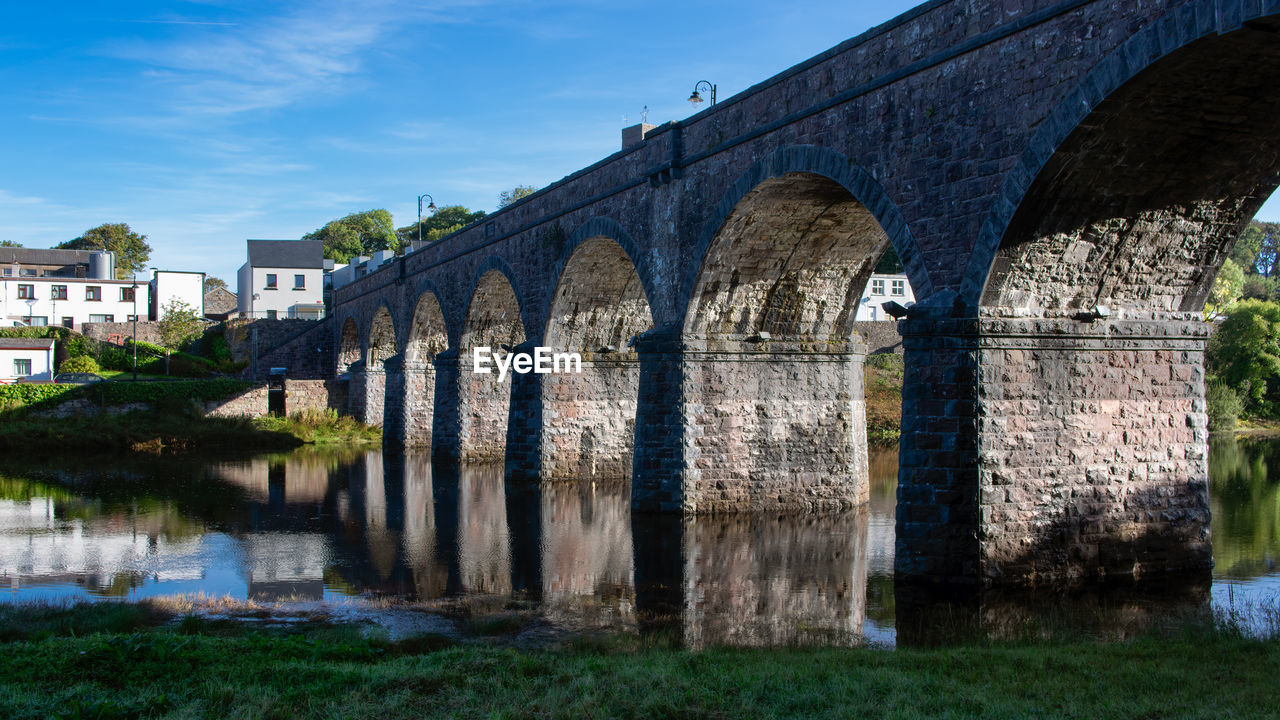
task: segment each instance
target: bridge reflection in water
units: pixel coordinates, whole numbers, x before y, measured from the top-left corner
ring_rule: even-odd
[[[539,483],[509,479],[500,464],[432,464],[427,454],[372,452],[344,456],[303,452],[236,462],[103,468],[87,464],[4,471],[0,485],[0,576],[9,600],[112,597],[130,599],[194,592],[259,600],[340,600],[358,595],[467,608],[468,613],[529,609],[558,629],[661,634],[693,648],[712,645],[847,644],[870,641],[934,642],[969,632],[1011,636],[1067,624],[1107,635],[1121,635],[1168,611],[1207,611],[1210,586],[1202,578],[1152,592],[1107,588],[1066,598],[987,593],[946,604],[920,603],[893,585],[897,454],[872,452],[870,502],[849,512],[814,514],[753,513],[712,516],[632,513],[627,480],[567,480]]]
[[[699,516],[631,515],[629,483],[624,480],[565,480],[540,484],[506,479],[501,464],[432,464],[426,454],[371,452],[353,462],[329,470],[287,460],[273,464],[267,460],[216,466],[215,475],[250,492],[249,526],[238,530],[250,548],[263,529],[313,547],[267,554],[269,558],[289,557],[284,578],[280,567],[248,550],[249,597],[263,601],[298,596],[321,600],[325,586],[345,588],[347,592],[423,601],[462,597],[498,608],[513,601],[537,607],[548,622],[568,629],[609,628],[620,631],[677,633],[683,642],[694,647],[716,644],[856,643],[864,637],[869,557],[877,557],[877,570],[885,579],[892,575],[892,516],[879,519],[881,552],[867,553],[871,508],[831,514]],[[311,586],[300,582],[298,563],[309,557],[332,559],[311,564]],[[874,637],[890,640],[890,631],[875,625]],[[318,524],[327,524],[331,532],[314,532]],[[891,499],[875,509],[892,511]]]

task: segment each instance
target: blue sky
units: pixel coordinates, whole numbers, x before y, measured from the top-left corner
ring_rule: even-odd
[[[500,191],[519,185],[544,186],[619,149],[621,127],[638,122],[646,105],[650,123],[682,118],[692,113],[686,99],[697,79],[714,81],[723,99],[914,6],[915,0],[804,2],[542,2],[458,0],[404,2],[369,0],[278,2],[227,0],[96,2],[70,0],[59,3],[4,2],[0,12],[0,238],[47,248],[104,222],[126,222],[149,238],[156,268],[207,272],[230,281],[244,259],[246,238],[295,238],[347,213],[385,206],[401,227],[416,220],[416,195],[430,192],[436,202],[492,211]],[[1260,216],[1280,219],[1280,202],[1272,200]]]

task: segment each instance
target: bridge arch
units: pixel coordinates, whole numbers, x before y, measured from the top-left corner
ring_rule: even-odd
[[[432,443],[437,383],[436,359],[449,348],[449,333],[439,293],[433,283],[426,282],[421,284],[408,321],[399,374],[390,377],[395,380],[397,390],[395,402],[388,405],[387,413],[398,412],[395,436],[388,439],[405,446],[430,447]]]
[[[475,372],[477,349],[491,358],[520,350],[527,338],[526,327],[513,272],[507,262],[492,256],[481,265],[468,303],[460,338],[458,401],[459,429],[459,456],[465,460],[492,460],[504,457],[513,385],[517,378],[509,374],[500,379],[494,359],[486,362],[487,373]]]
[[[544,477],[629,477],[632,468],[640,367],[632,338],[654,327],[648,292],[635,266],[635,246],[617,223],[592,221],[584,225],[569,244],[558,267],[557,281],[550,300],[544,343],[555,352],[577,353],[582,360],[580,373],[555,373],[543,376],[541,387],[542,433],[541,466]]]
[[[398,374],[399,367],[389,367],[389,361],[399,362],[399,343],[391,304],[383,300],[378,302],[368,324],[368,335],[364,344],[365,349],[363,374],[363,388],[358,385],[350,390],[354,393],[360,393],[361,397],[355,399],[357,407],[362,408],[356,417],[368,424],[382,426],[387,424],[386,411],[388,407],[388,386],[387,375],[389,370]],[[398,409],[400,404],[393,402],[391,406]]]
[[[734,184],[711,217],[719,223],[699,247],[701,262],[688,299],[683,326],[684,435],[700,439],[685,489],[685,505],[714,510],[718,505],[764,507],[800,502],[817,508],[862,502],[868,495],[863,359],[866,347],[853,329],[862,293],[879,258],[891,245],[897,250],[913,282],[919,281],[922,296],[932,292],[932,285],[904,221],[871,178],[839,154],[817,147],[781,149],[758,163]]]
[[[1202,0],[1171,10],[1111,53],[1040,123],[984,223],[961,286],[961,298],[975,316],[975,364],[965,368],[974,393],[976,506],[965,511],[987,519],[972,551],[984,582],[1071,581],[1094,577],[1140,577],[1143,572],[1201,572],[1209,568],[1207,433],[1202,352],[1207,331],[1199,313],[1232,242],[1280,182],[1280,105],[1271,80],[1280,75],[1280,16],[1246,18],[1234,29],[1222,25],[1221,3]],[[903,481],[899,493],[916,491],[915,481]],[[919,558],[901,552],[902,560],[920,566]],[[920,428],[937,418],[920,417]]]
[[[358,325],[353,317],[347,317],[341,326],[341,330],[338,340],[338,351],[335,358],[336,362],[335,375],[340,376],[347,374],[353,363],[358,363],[363,355],[361,336]]]
[[[884,236],[874,249],[869,248],[866,273],[891,243],[901,260],[917,298],[925,298],[933,293],[934,287],[923,256],[901,212],[872,175],[839,152],[817,146],[805,145],[780,148],[756,162],[725,191],[704,226],[694,253],[695,262],[688,264],[683,284],[687,304],[696,301],[697,285],[708,263],[708,254],[735,212],[741,215],[744,201],[763,185],[779,186],[771,181],[805,176],[827,180],[828,190],[835,197],[833,185],[842,188],[851,199],[862,206],[880,228]],[[681,314],[688,316],[691,308],[687,305]]]
[[[1280,29],[1280,15],[1256,12],[1236,16],[1237,28],[1226,32],[1215,0],[1198,0],[1168,13],[1108,55],[1041,123],[1006,180],[980,232],[964,276],[960,295],[970,307],[1017,306],[1023,315],[1066,315],[1107,303],[1155,311],[1200,311],[1230,243],[1280,182],[1280,128],[1274,120],[1280,100],[1267,84],[1280,61],[1274,34]],[[1157,264],[1178,265],[1176,272],[1159,274]],[[1049,281],[1052,275],[1072,282]]]

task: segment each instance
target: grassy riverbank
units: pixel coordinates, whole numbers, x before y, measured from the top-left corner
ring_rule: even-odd
[[[13,718],[234,717],[254,718],[589,717],[1274,717],[1274,681],[1280,669],[1280,641],[1245,639],[1227,627],[1195,626],[1117,643],[1082,641],[924,649],[717,649],[695,652],[653,645],[636,638],[607,640],[570,639],[554,650],[522,650],[481,640],[459,643],[432,635],[394,643],[364,637],[354,628],[314,626],[299,630],[248,630],[218,626],[190,617],[158,627],[167,618],[146,606],[108,605],[73,610],[5,609],[0,618],[0,715]]]
[[[233,418],[204,417],[186,411],[162,409],[113,415],[89,415],[61,418],[7,417],[0,421],[0,453],[44,454],[73,452],[87,454],[131,453],[168,454],[220,452],[258,452],[290,450],[305,444],[360,444],[381,442],[380,429],[363,425],[349,418],[323,412],[300,413],[289,417]]]
[[[899,355],[887,353],[867,356],[865,367],[866,414],[868,441],[874,444],[888,445],[897,443],[900,432],[903,375],[904,371],[903,358]]]

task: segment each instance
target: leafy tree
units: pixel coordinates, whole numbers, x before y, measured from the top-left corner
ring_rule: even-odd
[[[146,242],[146,236],[136,233],[125,223],[107,223],[88,230],[79,237],[56,246],[56,249],[107,250],[114,252],[117,279],[127,279],[133,276],[134,272],[145,268],[152,249]]]
[[[386,209],[374,209],[352,214],[330,222],[313,232],[303,236],[303,240],[321,240],[323,244],[323,257],[342,263],[349,262],[352,257],[389,249],[399,252],[401,244],[396,232],[391,214]]]
[[[1244,271],[1230,259],[1226,259],[1223,265],[1214,281],[1206,307],[1206,313],[1211,317],[1215,317],[1242,297],[1245,280]]]
[[[1232,251],[1231,256],[1246,271],[1268,278],[1280,277],[1280,223],[1265,223],[1254,220],[1245,228]]]
[[[525,185],[521,185],[506,191],[502,191],[499,196],[499,209],[507,207],[515,202],[536,192],[537,188]]]
[[[223,289],[227,289],[227,283],[220,278],[210,276],[206,276],[203,287],[203,292],[207,294],[213,290],[220,288]]]
[[[904,268],[894,247],[891,244],[881,257],[874,269],[874,272],[880,274],[898,274],[904,272]]]
[[[0,247],[20,248],[23,247],[21,244],[10,240],[2,240],[0,243]]]
[[[486,214],[484,211],[472,211],[461,205],[441,206],[432,216],[422,219],[422,240],[427,243],[434,242],[448,235],[484,218]],[[418,225],[414,225],[401,228],[396,231],[401,247],[406,247],[412,242],[418,240]]]
[[[1270,298],[1273,291],[1274,283],[1267,278],[1260,275],[1251,274],[1244,277],[1241,292],[1241,296],[1246,299],[1266,300]]]
[[[186,342],[198,336],[202,333],[204,325],[203,321],[192,306],[177,298],[173,298],[162,307],[162,319],[156,324],[162,342],[165,347],[176,350]]]
[[[1276,396],[1280,393],[1280,305],[1272,302],[1253,300],[1243,300],[1226,312],[1226,318],[1214,333],[1209,344],[1208,363],[1210,372],[1241,396],[1247,410],[1258,415],[1269,415],[1274,413]]]

